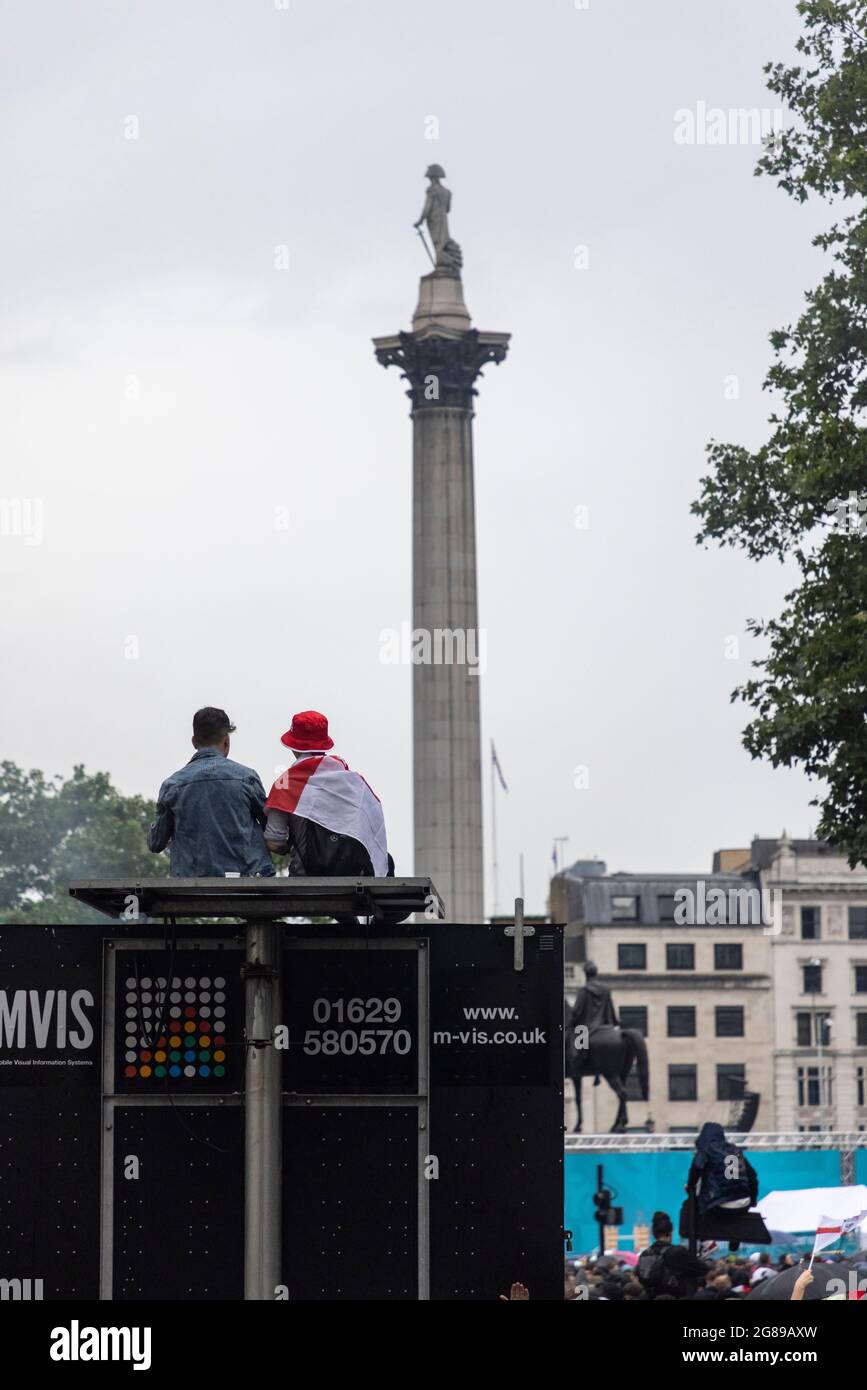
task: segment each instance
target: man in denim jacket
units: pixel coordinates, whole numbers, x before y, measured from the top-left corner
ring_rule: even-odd
[[[275,872],[263,837],[265,792],[257,772],[229,759],[230,735],[236,730],[222,709],[205,707],[194,715],[192,743],[196,751],[191,760],[163,783],[158,796],[156,818],[148,834],[148,848],[156,854],[171,846],[171,873],[172,877],[273,876]]]

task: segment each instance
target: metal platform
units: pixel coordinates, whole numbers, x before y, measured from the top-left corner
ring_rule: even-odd
[[[691,1133],[638,1133],[566,1134],[564,1141],[565,1152],[664,1152],[693,1150],[698,1131]],[[727,1131],[727,1138],[741,1148],[752,1150],[818,1150],[831,1149],[850,1150],[867,1147],[867,1131],[783,1132],[756,1132],[740,1133]]]
[[[433,921],[444,916],[443,900],[429,878],[315,877],[227,878],[164,878],[129,880],[89,880],[70,883],[69,895],[119,922],[140,923],[143,919],[234,918],[245,920],[277,920],[285,918],[333,917],[338,914],[398,922],[413,913],[422,913]]]

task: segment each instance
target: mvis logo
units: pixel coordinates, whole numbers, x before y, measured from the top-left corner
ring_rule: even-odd
[[[94,1043],[94,1028],[89,1014],[94,1008],[94,994],[88,989],[17,989],[0,991],[0,1050],[64,1052],[68,1050],[85,1051]]]

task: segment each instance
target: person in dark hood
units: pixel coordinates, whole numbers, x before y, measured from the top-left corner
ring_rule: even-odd
[[[739,1211],[748,1209],[757,1202],[759,1178],[741,1150],[726,1140],[722,1125],[712,1122],[705,1122],[696,1140],[696,1150],[689,1173],[687,1190],[694,1190],[697,1208],[701,1215],[715,1209]]]

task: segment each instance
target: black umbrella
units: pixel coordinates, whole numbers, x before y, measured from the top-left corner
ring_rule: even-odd
[[[798,1275],[807,1267],[803,1264],[799,1264],[770,1277],[763,1278],[747,1295],[748,1300],[789,1301]],[[842,1280],[844,1289],[848,1292],[851,1263],[827,1262],[821,1263],[815,1262],[812,1268],[813,1282],[807,1286],[804,1296],[804,1301],[821,1299],[826,1296],[828,1283],[833,1279]],[[830,1292],[836,1292],[840,1289],[839,1285]]]

